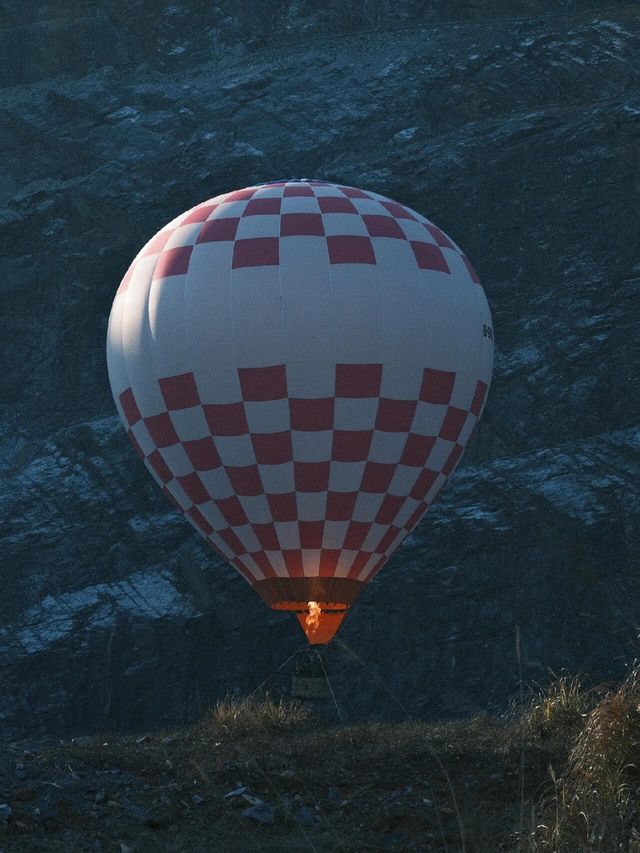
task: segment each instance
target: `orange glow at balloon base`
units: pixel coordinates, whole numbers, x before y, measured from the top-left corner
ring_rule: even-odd
[[[347,611],[344,610],[340,613],[322,613],[318,619],[318,627],[312,630],[307,627],[306,620],[309,618],[307,613],[295,613],[301,626],[312,646],[326,645],[333,639],[344,618]]]
[[[346,614],[346,609],[336,612],[322,611],[316,602],[310,602],[310,604],[315,604],[318,610],[314,609],[308,613],[298,613],[296,614],[301,626],[305,633],[310,644],[314,645],[327,644],[331,641],[338,630]]]

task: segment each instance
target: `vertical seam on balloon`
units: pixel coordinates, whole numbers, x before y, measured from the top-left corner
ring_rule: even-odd
[[[158,255],[154,263],[149,280],[149,285],[145,297],[145,307],[143,312],[143,316],[146,320],[148,337],[150,344],[150,352],[153,369],[153,381],[158,385],[159,376],[157,354],[156,355],[157,344],[152,332],[150,314],[150,297],[152,288],[154,284],[154,276],[162,251]],[[182,516],[186,519],[187,510],[182,507],[179,511]],[[171,471],[173,480],[177,479],[174,473],[175,472]],[[181,217],[177,217],[180,219],[184,218],[185,214]]]
[[[136,400],[136,394],[134,390],[134,384],[131,378],[130,367],[127,359],[123,342],[123,330],[125,313],[127,301],[133,292],[133,287],[131,286],[124,291],[125,302],[121,314],[120,331],[121,349],[125,373],[134,398]],[[146,280],[147,284],[145,296],[145,303],[142,309],[141,321],[144,323],[145,317],[147,319],[149,295],[153,280],[153,276],[161,253],[159,251],[152,269]],[[146,463],[147,455],[145,453],[143,463]],[[153,477],[146,464],[145,467]],[[138,254],[143,251],[144,245]],[[153,443],[156,450],[155,440]]]
[[[479,372],[483,374],[477,378],[484,380],[484,375],[488,376],[486,381],[487,387],[482,404],[476,417],[476,424],[478,423],[483,413],[488,397],[491,384],[493,363],[495,356],[495,342],[493,338],[491,340],[491,358],[485,361],[484,354],[484,334],[480,335],[480,324],[478,328],[480,358],[478,359],[480,366]],[[491,321],[492,330],[493,326],[489,303],[482,285],[470,282],[474,289],[477,311],[477,316],[482,319],[486,314]]]
[[[287,409],[289,413],[289,403],[288,405],[289,393],[288,378],[286,374],[286,352],[282,287],[281,243],[282,205],[284,198],[284,192],[289,183],[285,183],[281,188],[281,202],[278,226],[278,263],[277,267],[278,275],[278,292],[281,336],[282,354],[285,370],[285,382],[287,394]],[[298,547],[301,552],[301,547],[298,516],[297,499],[294,480],[294,489],[293,491],[296,508],[296,519],[298,530]],[[280,535],[277,533],[278,542],[280,549],[280,559],[287,572],[287,577],[289,577],[289,573],[285,563],[283,544],[280,539]],[[292,477],[294,468],[293,458],[290,461]],[[289,434],[291,432],[290,412],[289,414]],[[265,492],[263,484],[263,494]]]
[[[228,284],[227,293],[229,310],[229,314],[231,325],[231,338],[233,353],[235,360],[235,377],[238,381],[238,388],[240,390],[238,370],[238,359],[235,335],[235,330],[232,307],[231,292],[232,288],[233,258],[236,239],[231,240],[231,251],[228,270]],[[232,564],[231,559],[242,559],[234,554],[231,558],[225,557],[227,562],[235,573],[240,574],[250,585],[254,585]],[[253,571],[247,568],[248,573],[254,578],[254,584],[258,580]],[[225,466],[222,466],[230,488],[232,488]],[[222,199],[226,199],[233,191],[223,194]],[[240,401],[243,405],[244,412],[244,403],[239,390]],[[217,531],[214,531],[218,539],[222,539]],[[225,546],[225,550],[229,550],[227,543],[223,541]],[[229,528],[233,529],[230,524],[226,522]]]
[[[332,395],[334,403],[334,419],[335,417],[336,381],[337,349],[335,316],[336,309],[336,305],[332,266],[329,248],[328,240],[325,234],[325,243],[327,264],[329,275],[329,286],[331,297],[332,316],[331,329],[331,338],[333,353],[333,375],[332,379],[333,385]],[[325,507],[324,518],[321,519],[323,525],[322,530],[322,536],[320,542],[320,562],[324,548],[324,536],[326,524],[326,510],[328,499],[329,484],[325,493]],[[332,452],[330,450],[329,465],[329,480],[331,475]],[[331,442],[332,446],[335,433],[335,420],[333,422]],[[310,185],[315,198],[318,199],[313,185]],[[322,566],[318,565],[318,577]],[[336,188],[336,184],[330,184],[331,187]],[[327,594],[331,595],[331,589]],[[335,571],[332,577],[335,577]]]
[[[194,357],[194,351],[188,329],[187,320],[187,307],[189,271],[191,266],[192,254],[189,259],[187,271],[184,284],[184,323],[186,347],[186,352],[189,357],[188,362],[193,371],[196,361]],[[224,555],[228,547],[222,539],[223,544],[221,546],[221,539],[217,530],[211,525],[213,529],[211,534],[200,533],[203,539],[213,545],[222,554],[225,561],[230,564],[229,558]],[[202,407],[204,406],[200,390],[194,374],[194,380],[198,394],[198,398]],[[199,236],[205,224],[209,220],[204,220],[200,225]],[[245,580],[244,575],[232,566],[234,573],[240,574]],[[201,203],[204,204],[212,202],[212,198]],[[193,245],[195,250],[198,238],[196,236],[196,240]],[[224,199],[224,195],[216,197]],[[210,500],[214,498],[209,494]]]
[[[111,344],[112,339],[116,339],[118,355],[121,363],[120,371],[125,374],[125,382],[130,381],[124,363],[124,353],[122,343],[122,321],[125,291],[121,294],[121,305],[118,312],[119,326],[115,328],[115,322],[113,308],[117,299],[118,295],[116,294],[110,314],[108,323],[106,349],[108,375],[111,386],[113,389],[109,368],[109,362],[114,360],[114,356],[110,354],[115,349]],[[118,404],[120,395],[127,388],[120,390],[118,397]]]
[[[191,372],[198,395],[200,407],[204,412],[200,390],[198,387],[194,371],[195,361],[191,338],[187,322],[187,303],[189,276],[195,246],[204,226],[204,220],[200,225],[192,247],[192,251],[188,260],[186,273],[184,274],[183,291],[183,314],[184,344],[186,360],[186,365],[191,368]],[[214,545],[214,541],[211,537],[211,534],[207,534],[200,530],[199,531],[200,536]],[[215,528],[209,523],[212,528],[212,533],[216,533]],[[195,465],[192,463],[193,472],[195,473]],[[210,500],[211,496],[207,490],[207,491]],[[204,200],[203,204],[208,203]]]
[[[416,264],[413,270],[413,275],[417,280],[420,287],[421,296],[424,307],[425,313],[428,313],[427,292],[425,286],[425,282],[421,282],[420,270]],[[405,497],[405,500],[409,498],[415,486],[426,467],[428,457],[428,453],[424,465],[417,469],[417,474],[412,484]],[[420,389],[422,377],[418,380],[420,384],[416,393],[416,409],[409,428],[407,436],[412,432],[412,428],[416,420],[418,411],[418,404],[420,401]],[[422,361],[421,366],[423,373],[426,366]],[[426,510],[420,518],[423,517],[427,510]]]
[[[228,285],[229,311],[231,326],[233,352],[235,360],[235,366],[236,376],[239,376],[239,364],[238,351],[236,341],[236,328],[234,312],[234,304],[232,299],[233,271],[233,257],[235,248],[236,238],[234,238],[231,253],[231,258],[228,273]],[[249,567],[245,566],[249,574],[254,578],[252,586],[260,580]],[[240,395],[244,413],[244,400],[241,392]],[[241,561],[245,565],[241,557],[236,555],[235,558]]]
[[[492,337],[491,340],[491,358],[487,359],[487,363],[482,363],[483,372],[487,375],[487,387],[482,405],[477,416],[478,421],[482,415],[488,398],[491,385],[494,360],[495,360],[495,336],[493,332],[493,323],[490,304],[483,287],[480,282],[480,285],[473,285],[476,289],[476,298],[481,302],[483,311],[487,314],[488,318],[491,322]]]

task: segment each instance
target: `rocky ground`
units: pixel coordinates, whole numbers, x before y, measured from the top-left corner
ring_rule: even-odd
[[[0,850],[36,853],[83,851],[205,853],[212,851],[364,851],[375,850],[438,851],[464,849],[481,853],[516,850],[523,804],[526,810],[523,835],[530,831],[532,810],[541,792],[550,788],[549,761],[559,767],[566,756],[557,739],[541,741],[539,735],[528,732],[523,753],[521,732],[513,721],[483,719],[439,726],[420,723],[355,726],[326,725],[290,708],[258,723],[214,712],[192,728],[125,738],[112,734],[80,738],[53,748],[14,746],[7,757],[7,767],[0,781]]]
[[[185,208],[227,189],[284,176],[313,176],[371,188],[416,207],[454,237],[480,272],[493,312],[497,343],[495,378],[480,433],[442,499],[368,590],[342,631],[331,661],[337,693],[350,696],[352,718],[394,716],[380,680],[416,715],[459,716],[506,705],[520,678],[542,679],[550,667],[614,678],[636,651],[640,501],[638,496],[639,388],[637,364],[640,261],[637,250],[640,134],[640,22],[636,5],[611,2],[596,13],[585,3],[469,2],[461,4],[384,3],[203,3],[83,2],[61,5],[3,3],[0,42],[4,45],[0,209],[2,255],[0,482],[0,739],[131,730],[188,722],[228,691],[250,692],[298,647],[302,636],[287,617],[269,612],[231,569],[214,561],[164,500],[132,453],[109,396],[103,344],[111,299],[132,256],[150,235]]]

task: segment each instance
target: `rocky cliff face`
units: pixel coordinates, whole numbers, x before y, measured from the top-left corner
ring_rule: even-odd
[[[232,569],[215,561],[157,491],[118,425],[105,374],[104,340],[111,299],[130,259],[147,238],[180,211],[220,192],[262,180],[302,175],[368,187],[414,206],[455,238],[479,270],[493,311],[497,342],[496,374],[480,433],[443,497],[366,593],[339,636],[369,667],[338,645],[329,655],[337,692],[351,716],[394,714],[393,694],[412,714],[458,715],[503,705],[518,687],[517,625],[524,680],[543,680],[548,669],[584,670],[596,677],[618,676],[634,653],[638,603],[640,391],[638,376],[640,80],[640,20],[635,7],[613,4],[596,14],[586,4],[523,2],[509,5],[468,0],[451,13],[450,4],[395,3],[231,2],[222,5],[84,0],[60,10],[58,4],[2,4],[4,151],[0,200],[3,278],[0,462],[0,590],[0,732],[9,737],[144,726],[187,720],[228,690],[251,691],[302,643],[294,620],[268,611]]]

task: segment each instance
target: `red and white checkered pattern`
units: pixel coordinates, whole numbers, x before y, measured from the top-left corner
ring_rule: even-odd
[[[116,403],[134,446],[161,487],[203,537],[251,582],[277,576],[338,576],[368,581],[418,522],[456,466],[482,410],[490,380],[493,355],[490,314],[483,291],[469,261],[446,235],[418,213],[375,193],[317,181],[281,181],[232,192],[200,204],[166,226],[141,250],[122,281],[111,311],[107,349],[110,379]]]

